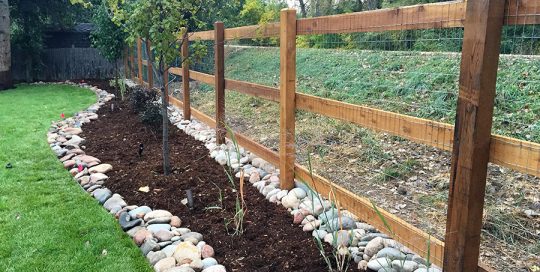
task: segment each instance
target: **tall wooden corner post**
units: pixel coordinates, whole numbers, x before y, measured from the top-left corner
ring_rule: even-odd
[[[444,270],[449,272],[478,271],[479,250],[487,171],[490,149],[490,141],[496,82],[500,48],[500,43],[504,14],[505,0],[469,0],[467,4],[459,84],[459,92],[452,158],[451,173],[444,256]]]
[[[295,110],[296,106],[295,102],[296,82],[296,10],[292,9],[282,9],[280,16],[280,136],[279,155],[280,159],[279,164],[281,189],[290,189],[294,188],[295,143]]]
[[[189,45],[188,32],[187,28],[183,28],[183,34],[181,50],[182,60],[182,73],[183,95],[183,114],[185,120],[191,120],[190,92],[189,79]]]
[[[225,126],[225,88],[224,65],[224,26],[223,22],[216,22],[214,25],[215,29],[214,31],[214,35],[215,70],[215,96],[216,126],[216,143],[219,145],[225,143],[225,137],[226,133]]]

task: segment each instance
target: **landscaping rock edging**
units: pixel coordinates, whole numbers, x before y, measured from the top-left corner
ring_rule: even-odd
[[[183,119],[183,112],[174,106],[168,106],[170,122],[189,135],[202,142],[209,151],[211,156],[222,166],[228,166],[234,169],[235,178],[240,178],[242,168],[245,181],[249,181],[269,202],[284,206],[292,215],[294,224],[298,224],[305,232],[309,232],[331,245],[346,245],[350,255],[357,265],[359,271],[370,271],[389,272],[393,271],[410,272],[442,272],[440,268],[432,264],[400,243],[366,223],[359,221],[357,217],[346,210],[337,211],[329,201],[320,195],[316,195],[303,183],[295,181],[296,188],[289,190],[280,190],[279,171],[276,167],[241,147],[236,148],[233,142],[227,139],[226,144],[216,145],[215,130],[194,118],[187,120]]]
[[[203,235],[186,228],[182,228],[182,219],[165,210],[153,210],[149,207],[145,206],[128,205],[119,194],[115,194],[103,185],[108,178],[106,174],[113,169],[112,165],[101,162],[98,158],[85,154],[84,139],[78,136],[82,131],[81,126],[98,118],[97,111],[107,102],[114,98],[112,94],[84,83],[78,84],[67,81],[55,84],[65,84],[89,89],[97,95],[98,101],[87,109],[77,113],[72,117],[59,121],[53,122],[47,134],[47,140],[52,150],[82,188],[96,199],[103,207],[117,218],[120,225],[139,247],[156,272],[226,272],[225,266],[221,265],[213,258],[215,253],[212,247],[203,241]],[[41,82],[33,84],[44,84]]]

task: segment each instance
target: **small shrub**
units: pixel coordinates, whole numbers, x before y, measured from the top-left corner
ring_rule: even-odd
[[[140,87],[135,87],[132,91],[130,97],[130,101],[131,109],[136,113],[141,113],[146,111],[148,107],[149,107],[154,104],[152,103],[157,100],[158,96],[156,92]]]
[[[146,109],[140,113],[140,119],[142,123],[153,128],[157,129],[161,128],[162,123],[162,119],[161,106],[155,103],[150,103],[146,105]]]

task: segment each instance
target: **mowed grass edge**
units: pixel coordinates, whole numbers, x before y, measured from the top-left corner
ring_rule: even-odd
[[[114,218],[105,211],[96,201],[76,184],[50,149],[46,140],[46,134],[52,120],[59,119],[62,112],[68,117],[96,102],[96,95],[89,90],[65,85],[19,85],[17,89],[0,92],[0,271],[151,271],[150,267],[136,246],[117,224]],[[4,166],[10,162],[14,168],[8,169]]]

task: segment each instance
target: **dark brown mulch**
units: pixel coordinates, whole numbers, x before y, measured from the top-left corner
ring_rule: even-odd
[[[242,235],[234,236],[227,233],[225,221],[233,218],[236,197],[228,180],[223,167],[210,158],[204,145],[173,126],[170,127],[171,161],[174,173],[168,176],[162,176],[161,133],[150,129],[141,124],[137,115],[132,113],[125,102],[113,100],[115,111],[111,113],[111,107],[107,104],[97,113],[101,116],[98,120],[84,126],[83,136],[86,140],[86,153],[114,166],[114,170],[108,174],[110,178],[105,185],[114,192],[122,195],[129,204],[145,205],[157,209],[165,209],[180,217],[183,222],[183,226],[204,234],[204,240],[215,249],[218,262],[226,266],[228,271],[328,271],[309,232],[305,233],[297,226],[293,224],[291,215],[282,207],[269,202],[248,182],[245,187],[245,200],[247,208],[244,224],[245,231]],[[180,202],[186,197],[186,189],[192,189],[195,197],[195,208],[190,210]],[[205,209],[219,204],[220,189],[223,196],[223,209]],[[137,151],[140,143],[144,144],[144,155],[140,158]],[[145,194],[137,190],[144,186],[150,186],[150,192]],[[106,87],[104,82],[94,82],[102,88]],[[228,231],[233,232],[231,223]]]

